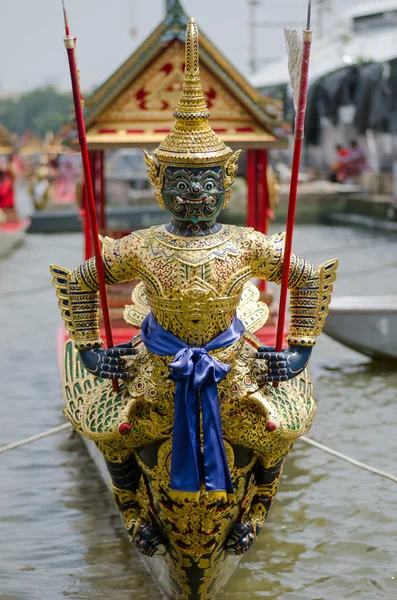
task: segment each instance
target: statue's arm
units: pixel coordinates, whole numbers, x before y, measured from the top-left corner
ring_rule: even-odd
[[[104,341],[100,338],[98,321],[99,317],[99,287],[96,260],[94,257],[88,260],[71,272],[64,268],[51,265],[51,271],[53,278],[53,284],[56,288],[63,319],[72,339],[73,339],[78,350],[97,348],[102,346]],[[137,252],[134,252],[136,246],[133,234],[119,240],[112,240],[106,237],[102,241],[102,253],[106,284],[110,285],[133,280],[138,277],[137,268]]]
[[[321,334],[326,318],[338,264],[337,258],[330,260],[316,267],[303,258],[293,254],[291,260],[288,280],[290,293],[290,332],[287,340],[289,347],[287,352],[275,353],[273,348],[267,348],[259,349],[259,357],[270,361],[270,372],[266,381],[282,381],[295,376],[301,372],[307,364],[317,336]],[[281,284],[282,276],[284,234],[280,234],[270,237],[255,232],[253,236],[252,251],[252,276]]]
[[[71,272],[65,268],[51,265],[51,271],[63,319],[70,336],[80,354],[87,369],[95,375],[107,378],[125,378],[126,374],[120,371],[118,359],[122,356],[132,355],[136,352],[128,345],[116,349],[100,350],[103,344],[99,330],[99,289],[98,276],[95,258],[91,258]],[[111,285],[133,280],[138,278],[139,239],[134,233],[120,240],[112,240],[106,237],[102,241],[102,253],[106,284]]]

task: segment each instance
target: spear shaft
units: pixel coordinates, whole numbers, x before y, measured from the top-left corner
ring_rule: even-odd
[[[297,199],[298,183],[302,146],[304,135],[304,128],[307,96],[309,67],[310,59],[312,36],[312,31],[310,27],[311,0],[309,0],[307,28],[303,33],[303,48],[301,74],[300,79],[298,103],[296,110],[296,116],[294,138],[294,146],[289,197],[284,253],[283,260],[282,279],[279,306],[279,311],[276,341],[276,351],[281,352],[283,348],[285,320],[286,312],[288,288],[288,282],[291,258],[296,206]]]
[[[98,277],[99,290],[107,345],[108,348],[113,348],[114,344],[112,334],[106,288],[105,275],[100,243],[92,178],[87,142],[85,125],[83,113],[82,98],[79,80],[79,73],[77,67],[75,48],[76,39],[70,33],[70,29],[64,1],[62,0],[65,25],[65,36],[64,41],[67,52],[71,78],[74,105],[79,142],[83,167],[87,204],[91,229],[96,266]],[[118,391],[118,383],[114,379],[112,382],[114,391]]]

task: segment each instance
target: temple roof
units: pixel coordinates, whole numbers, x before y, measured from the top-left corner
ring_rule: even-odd
[[[46,136],[43,145],[43,152],[49,155],[53,155],[68,154],[74,152],[69,148],[65,147],[63,143],[65,136],[65,132],[63,129],[54,135],[51,131]]]
[[[179,0],[175,0],[165,19],[119,69],[100,86],[87,101],[86,114],[87,142],[90,149],[130,147],[153,147],[160,144],[174,123],[173,112],[177,105],[183,81],[185,32],[188,19]],[[226,144],[237,147],[286,147],[286,140],[277,130],[281,131],[282,107],[279,102],[263,96],[240,74],[202,32],[200,32],[200,70],[203,90],[211,114],[210,124]]]
[[[38,155],[42,154],[43,150],[43,141],[40,137],[30,133],[21,137],[23,137],[22,143],[19,148],[18,153],[22,156],[29,156]]]
[[[13,140],[11,135],[8,131],[4,126],[0,124],[0,155],[7,155],[12,154],[13,150]]]

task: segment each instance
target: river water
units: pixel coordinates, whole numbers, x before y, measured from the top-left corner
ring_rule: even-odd
[[[0,600],[53,600],[64,597],[82,600],[158,600],[158,591],[127,540],[119,516],[81,441],[64,433],[0,455]],[[220,600],[283,599],[287,600],[392,599],[397,597],[397,558],[396,485],[298,442],[287,461],[280,490],[266,526],[253,549],[244,558]],[[63,423],[61,390],[56,355],[56,331],[61,321],[48,269],[50,261],[73,269],[81,260],[82,252],[80,235],[46,236],[28,236],[25,244],[0,264],[0,445],[7,444]],[[312,367],[319,410],[310,437],[378,468],[397,474],[396,407],[397,372],[392,368],[374,363],[322,335],[313,353]],[[397,240],[382,233],[323,226],[301,227],[296,232],[294,249],[317,264],[336,255],[340,258],[339,276],[334,295],[397,293]]]

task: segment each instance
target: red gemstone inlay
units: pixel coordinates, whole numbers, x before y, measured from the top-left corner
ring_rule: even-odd
[[[277,425],[273,422],[269,421],[270,422],[266,423],[266,430],[269,432],[271,432],[277,429]]]
[[[142,129],[127,129],[126,132],[128,134],[142,134],[146,132]]]
[[[240,133],[248,132],[252,132],[255,130],[251,127],[239,127],[241,128],[236,128],[236,131]]]
[[[127,435],[129,434],[131,430],[131,426],[129,423],[125,422],[126,423],[122,423],[119,427],[119,433],[122,435]]]
[[[112,134],[117,133],[117,130],[115,129],[100,129],[99,132],[99,134]]]

